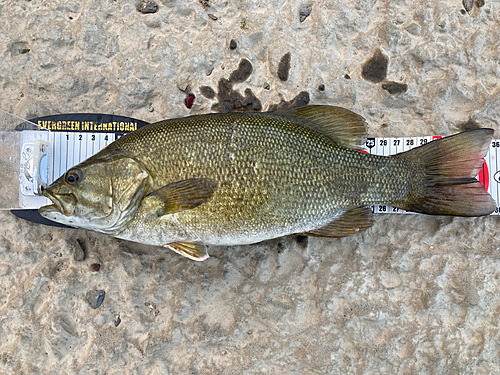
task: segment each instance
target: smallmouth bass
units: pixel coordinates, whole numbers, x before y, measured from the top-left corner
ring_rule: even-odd
[[[493,134],[493,129],[477,129],[434,141],[426,145],[389,157],[378,156],[359,152],[366,138],[366,123],[362,117],[346,109],[328,106],[307,106],[279,112],[210,114],[162,121],[143,127],[120,138],[92,157],[72,168],[42,192],[54,204],[40,208],[41,215],[51,220],[71,226],[105,233],[119,238],[146,244],[165,246],[191,259],[202,260],[207,259],[206,244],[231,245],[248,244],[292,234],[332,237],[350,236],[370,228],[374,224],[370,206],[381,204],[427,214],[466,216],[488,215],[496,209],[496,203],[475,178],[481,168]]]

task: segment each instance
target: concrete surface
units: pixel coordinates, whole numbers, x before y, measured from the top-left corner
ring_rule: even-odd
[[[500,243],[497,217],[469,219],[405,215],[379,215],[375,226],[363,234],[345,239],[300,238],[288,237],[251,246],[210,248],[211,258],[199,264],[162,249],[129,243],[90,232],[46,227],[17,219],[8,212],[0,212],[0,374],[476,374],[500,374]],[[258,98],[264,110],[307,91],[311,103],[340,105],[360,113],[368,120],[370,136],[448,135],[459,131],[471,119],[498,132],[500,107],[500,2],[489,0],[467,13],[461,0],[362,0],[272,1],[168,0],[156,1],[157,13],[142,13],[136,9],[139,1],[119,0],[76,1],[54,0],[8,0],[0,2],[0,108],[25,118],[59,113],[94,112],[124,114],[149,121],[209,112],[234,97],[219,89],[219,79],[228,79],[243,58],[253,64],[250,76],[232,88],[251,104]],[[380,54],[388,59],[387,76],[380,84],[364,79],[367,61]],[[88,300],[96,289],[107,292],[103,304],[94,310]],[[386,80],[408,85],[406,91],[390,95]],[[277,71],[283,56],[290,52],[288,79]],[[208,99],[199,92],[202,86],[210,86],[218,96]],[[183,105],[188,91],[196,95],[192,110]],[[140,9],[151,9],[151,4],[141,4]],[[230,50],[231,38],[237,47]]]

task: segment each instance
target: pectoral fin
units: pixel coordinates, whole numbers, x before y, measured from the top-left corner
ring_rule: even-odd
[[[174,242],[163,246],[183,256],[192,260],[199,261],[203,261],[209,257],[206,246],[202,244],[196,243],[178,242]]]
[[[217,187],[217,183],[213,179],[207,178],[194,178],[172,183],[161,188],[148,195],[148,200],[154,201],[158,207],[156,212],[158,216],[164,215],[195,208],[208,201],[213,195]]]
[[[369,207],[358,207],[345,212],[331,222],[324,226],[302,234],[308,236],[329,237],[336,238],[354,235],[366,230],[373,225],[373,213]]]

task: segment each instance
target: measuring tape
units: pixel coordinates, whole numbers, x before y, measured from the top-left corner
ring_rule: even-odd
[[[90,157],[124,134],[126,132],[94,132],[62,131],[54,130],[47,134],[46,144],[51,145],[44,150],[48,161],[46,183],[50,184],[69,169]],[[380,138],[368,138],[363,152],[377,155],[388,156],[403,152],[428,143],[443,137],[439,136],[426,136],[424,137]],[[500,140],[495,140],[491,143],[489,151],[485,157],[485,163],[478,177],[479,180],[496,201],[497,208],[493,215],[499,215],[500,190],[498,186],[500,182],[500,167],[498,161],[498,152],[500,148]],[[34,193],[35,187],[31,186],[28,179],[20,179],[20,207],[27,209],[37,209],[44,205],[51,204],[48,199]],[[22,160],[29,166],[28,160],[33,159],[33,151],[35,144],[32,140],[35,131],[23,131],[22,138]],[[403,210],[384,205],[372,206],[374,213],[411,213]]]

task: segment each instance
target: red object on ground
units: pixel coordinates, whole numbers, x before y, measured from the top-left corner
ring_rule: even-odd
[[[195,97],[195,95],[191,93],[191,94],[188,95],[185,100],[185,104],[188,109],[191,109],[193,105]]]

